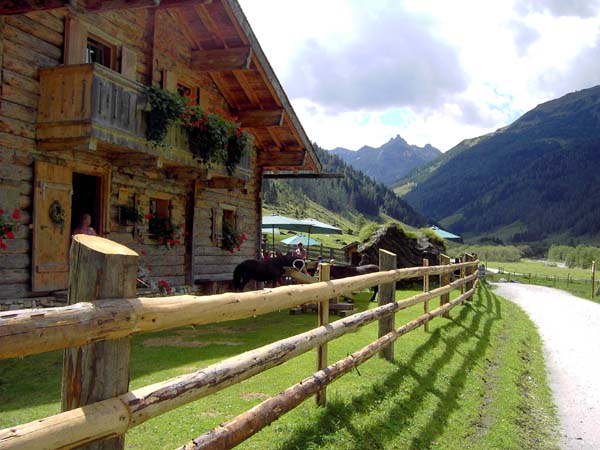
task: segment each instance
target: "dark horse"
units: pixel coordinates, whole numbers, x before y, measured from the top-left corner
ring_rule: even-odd
[[[330,267],[330,275],[331,279],[336,279],[357,276],[377,272],[379,271],[379,266],[372,264],[365,264],[367,265],[354,266],[350,266],[334,265]],[[373,286],[373,294],[370,301],[374,301],[378,291],[378,286]]]
[[[242,291],[247,283],[251,280],[262,282],[278,282],[285,272],[283,267],[290,267],[294,266],[294,262],[299,260],[296,256],[290,255],[282,255],[284,256],[275,257],[268,260],[259,260],[249,259],[244,261],[235,267],[233,274],[233,286],[235,291]],[[300,260],[299,262],[304,262]]]

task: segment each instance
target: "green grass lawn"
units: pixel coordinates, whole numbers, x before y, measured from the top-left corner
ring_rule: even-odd
[[[572,278],[590,279],[591,275],[591,270],[589,269],[553,267],[546,265],[542,262],[528,259],[522,259],[518,262],[495,262],[491,261],[487,262],[487,267],[502,268],[506,271],[529,274],[530,273],[545,276],[566,278],[568,274]]]
[[[515,272],[521,274],[526,274],[526,276],[513,276],[511,273],[511,279],[520,282],[533,284],[561,289],[581,298],[587,299],[591,299],[592,290],[591,279],[591,269],[569,268],[564,268],[547,266],[542,262],[524,259],[519,262],[510,263],[502,262],[487,262],[487,267],[494,268],[501,268],[506,272]],[[488,281],[497,281],[502,278],[508,279],[508,274],[487,274]],[[596,273],[595,292],[600,284],[600,273]],[[594,301],[599,302],[598,296],[595,296]],[[531,274],[531,281],[528,275]]]
[[[539,338],[532,323],[520,309],[482,285],[475,299],[454,309],[450,318],[431,321],[429,334],[419,328],[396,341],[394,363],[375,357],[328,387],[328,407],[319,409],[312,398],[238,447],[245,449],[523,449],[556,449],[556,418],[546,381]],[[289,315],[286,310],[252,319],[137,336],[133,339],[131,385],[133,389],[198,369],[225,358],[313,328],[317,320],[315,315]],[[310,375],[315,369],[317,352],[313,351],[207,398],[199,400],[136,427],[127,434],[126,449],[173,449]],[[0,429],[60,412],[61,353],[55,352],[26,358],[0,361]],[[377,324],[372,324],[329,344],[329,361],[335,362],[377,338]],[[396,314],[396,327],[420,315],[423,307],[418,305]],[[375,306],[364,293],[356,302],[360,310]],[[411,296],[415,291],[397,291],[397,299]]]

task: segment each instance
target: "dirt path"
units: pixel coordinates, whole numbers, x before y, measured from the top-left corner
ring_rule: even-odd
[[[514,283],[498,283],[496,293],[514,302],[523,308],[538,327],[543,343],[550,384],[558,410],[561,424],[562,443],[561,448],[569,450],[600,450],[600,305],[552,288]]]

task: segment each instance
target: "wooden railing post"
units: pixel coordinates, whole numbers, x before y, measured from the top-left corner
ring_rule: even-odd
[[[329,299],[318,302],[318,327],[329,324]],[[317,347],[317,371],[321,370],[327,367],[327,349],[328,351],[327,342]],[[322,263],[319,268],[319,281],[330,281],[330,264]],[[326,406],[326,387],[324,387],[316,393],[316,399],[317,405],[322,406]]]
[[[395,301],[395,288],[396,282],[379,284],[378,307]],[[384,271],[396,269],[397,262],[397,258],[396,254],[380,249],[379,252],[379,263],[380,271]],[[378,329],[378,337],[382,337],[395,329],[395,317],[393,314],[379,320]],[[390,361],[393,361],[394,349],[393,341],[389,346],[387,346],[380,352],[380,356]]]
[[[70,270],[68,304],[108,299],[131,298],[136,296],[137,253],[122,245],[100,237],[84,235],[76,235],[73,239],[70,251]],[[118,339],[98,342],[80,347],[71,348],[64,350],[62,389],[62,410],[66,411],[123,394],[129,390],[130,336]],[[124,435],[93,443],[79,448],[99,450],[115,450],[124,448]]]
[[[427,274],[423,276],[423,292],[429,292],[429,275]],[[423,304],[424,308],[424,312],[426,315],[429,311],[429,301],[425,300]],[[429,321],[425,321],[427,322],[424,322],[424,330],[425,332],[429,332]],[[429,266],[429,261],[426,257],[423,260],[423,264],[424,268]]]
[[[595,294],[595,268],[596,264],[595,261],[592,261],[591,274],[591,283],[592,287],[591,292],[591,298],[593,301]]]
[[[439,275],[440,287],[447,286],[450,282],[450,273],[444,273]],[[449,256],[440,253],[439,258],[439,265],[450,265],[450,260]],[[449,303],[450,299],[450,294],[444,294],[440,296],[440,306]],[[444,313],[442,317],[449,318],[449,313]]]
[[[475,259],[474,255],[470,254],[465,254],[464,257],[464,261],[467,262],[471,262],[475,260]],[[466,276],[470,276],[474,273],[473,266],[470,266],[465,269],[465,272]],[[473,286],[473,282],[467,282],[465,286],[465,291],[467,291],[471,290]],[[467,300],[469,300],[473,297],[471,297]]]

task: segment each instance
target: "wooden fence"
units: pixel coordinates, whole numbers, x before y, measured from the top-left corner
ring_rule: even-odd
[[[594,299],[597,295],[596,293],[600,290],[600,281],[595,278],[595,261],[589,278],[581,278],[573,277],[568,273],[564,276],[538,274],[529,272],[525,273],[506,271],[502,268],[498,268],[496,272],[486,272],[486,276],[490,279],[496,281],[503,278],[509,282],[513,281],[531,284],[538,284],[548,286],[561,288],[565,287],[568,289],[570,285],[589,286],[590,299]]]
[[[18,357],[64,348],[63,397],[63,413],[0,431],[0,449],[58,449],[79,447],[92,448],[102,439],[102,449],[122,449],[127,430],[163,413],[221,390],[318,347],[319,369],[315,374],[228,422],[189,442],[183,449],[232,448],[317,392],[319,404],[326,404],[325,387],[331,382],[378,353],[390,360],[393,356],[393,343],[399,337],[450,311],[453,307],[472,297],[476,286],[476,257],[466,254],[466,262],[459,264],[395,269],[395,255],[382,251],[380,272],[357,277],[243,293],[228,293],[203,297],[183,296],[156,298],[134,298],[137,255],[126,247],[99,237],[79,235],[74,238],[71,251],[69,306],[54,308],[0,312],[0,358]],[[205,324],[249,317],[295,306],[308,302],[324,303],[319,318],[319,327],[236,356],[197,371],[128,392],[130,338],[132,334],[169,329],[194,324]],[[381,286],[378,307],[328,324],[326,303],[330,299],[376,285]],[[366,347],[327,367],[327,343],[375,320],[379,320],[379,338]],[[400,301],[394,299],[395,281],[440,275],[440,287]],[[415,304],[426,302],[440,296],[440,306],[403,325],[395,329],[394,313]],[[446,275],[459,270],[466,274],[450,283]],[[456,288],[465,291],[451,302],[448,294]],[[327,269],[324,265],[321,277],[326,280]]]
[[[324,260],[328,262],[333,259],[338,263],[349,263],[343,249],[330,247],[320,244],[310,246],[309,255],[310,259],[316,260],[319,255],[323,256]],[[273,246],[271,243],[263,244],[263,251],[273,251],[273,247],[276,251],[278,250],[285,254],[290,251],[294,251],[298,246],[282,244],[278,242]]]

